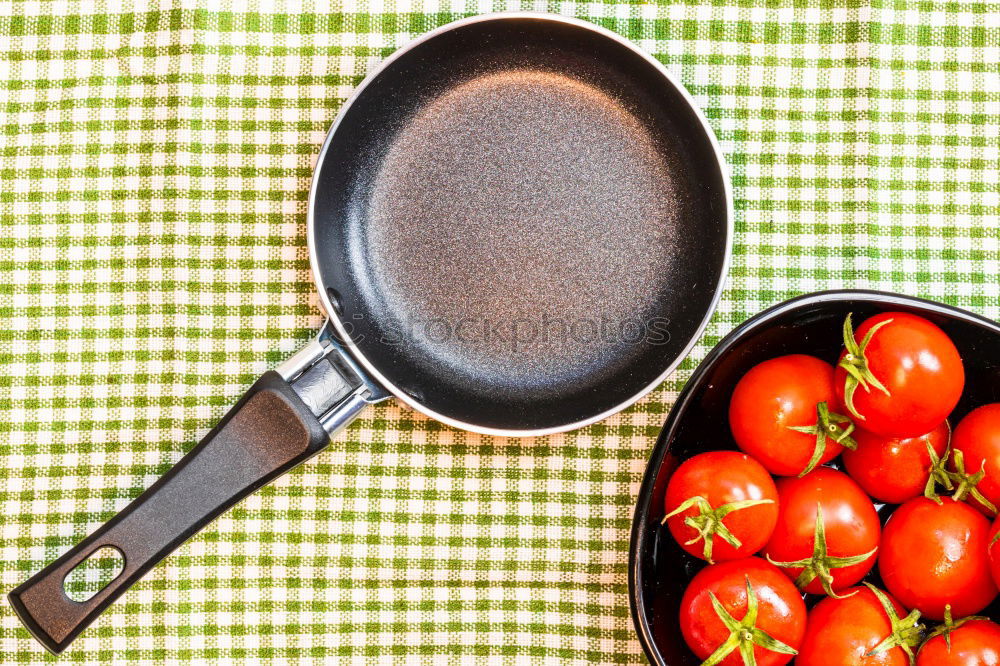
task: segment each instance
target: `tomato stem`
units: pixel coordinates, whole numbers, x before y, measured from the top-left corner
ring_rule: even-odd
[[[948,427],[948,441],[944,453],[939,457],[930,442],[925,439],[925,443],[931,462],[928,479],[924,491],[924,496],[940,505],[942,501],[936,492],[936,484],[940,483],[946,490],[950,491],[954,489],[951,472],[947,468],[947,462],[951,453],[951,429],[946,420],[945,422]]]
[[[695,507],[699,513],[685,517],[684,523],[699,533],[684,545],[690,545],[704,539],[703,558],[710,563],[715,563],[712,559],[714,536],[720,537],[734,548],[741,548],[742,542],[723,524],[723,519],[732,512],[759,505],[775,503],[772,499],[741,500],[723,504],[714,509],[704,496],[693,496],[682,502],[679,506],[664,517],[661,524],[665,524],[670,518]]]
[[[949,652],[951,648],[951,633],[966,623],[973,620],[980,620],[989,621],[989,618],[982,616],[969,616],[962,618],[957,621],[953,620],[951,605],[947,604],[945,608],[945,614],[944,623],[935,627],[933,631],[927,636],[924,642],[928,642],[934,638],[940,636],[944,636]]]
[[[873,656],[897,647],[903,650],[907,655],[911,666],[916,663],[913,648],[921,644],[924,627],[920,622],[921,612],[915,608],[906,617],[900,618],[886,594],[869,583],[864,584],[875,594],[890,621],[891,633],[870,651],[865,656]]]
[[[839,599],[849,595],[838,595],[832,588],[833,580],[832,569],[856,565],[861,563],[873,556],[877,552],[877,547],[862,555],[839,557],[829,555],[825,533],[825,523],[821,504],[817,502],[817,511],[814,532],[814,543],[812,555],[808,558],[795,561],[783,562],[776,561],[767,556],[768,561],[779,567],[786,568],[803,568],[793,583],[801,590],[818,577],[824,591],[828,596]]]
[[[789,429],[807,434],[815,435],[816,440],[812,454],[806,466],[797,476],[801,477],[812,471],[819,463],[825,450],[827,437],[851,450],[856,449],[858,443],[850,436],[856,427],[849,417],[829,411],[827,402],[819,402],[816,406],[817,420],[812,426],[787,426]]]
[[[870,328],[860,343],[856,342],[852,322],[852,313],[848,313],[843,326],[843,340],[847,352],[838,364],[848,373],[845,381],[844,402],[849,412],[856,418],[863,421],[865,417],[857,411],[854,405],[854,395],[859,385],[868,393],[872,386],[889,396],[890,392],[871,372],[865,352],[875,333],[880,329],[894,320],[890,319],[879,322]]]
[[[986,508],[993,514],[997,514],[997,507],[983,495],[977,486],[985,477],[986,473],[984,460],[979,471],[971,475],[967,474],[964,463],[963,451],[957,449],[952,451],[952,464],[955,470],[949,473],[951,480],[957,483],[953,497],[956,501],[964,501],[969,495]]]
[[[759,646],[767,650],[783,654],[796,655],[797,651],[755,626],[759,610],[759,603],[750,581],[749,576],[745,576],[747,596],[747,610],[742,620],[736,620],[717,598],[713,592],[709,591],[709,595],[716,614],[730,632],[729,636],[700,666],[714,666],[722,662],[729,654],[738,649],[740,653],[744,666],[756,666],[757,662],[754,653],[754,647]]]
[[[931,461],[928,480],[925,486],[924,496],[940,505],[942,501],[936,491],[935,484],[940,484],[948,491],[953,491],[952,496],[956,501],[964,501],[970,496],[994,514],[998,513],[996,506],[986,498],[978,488],[978,484],[984,479],[986,474],[984,461],[979,471],[971,475],[967,473],[964,462],[964,456],[961,450],[953,450],[951,446],[951,431],[950,424],[944,422],[948,427],[948,443],[943,454],[939,457],[934,450],[929,441],[925,442]],[[953,470],[949,469],[947,464],[951,457]]]

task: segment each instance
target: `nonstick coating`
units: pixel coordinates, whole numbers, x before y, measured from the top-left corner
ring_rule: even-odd
[[[684,354],[713,307],[726,261],[729,234],[727,193],[722,168],[710,137],[688,102],[655,65],[617,40],[575,23],[513,16],[466,23],[424,40],[397,57],[365,86],[342,115],[320,163],[312,199],[314,269],[332,307],[359,353],[387,384],[436,416],[488,429],[526,431],[559,428],[611,410],[638,395]]]

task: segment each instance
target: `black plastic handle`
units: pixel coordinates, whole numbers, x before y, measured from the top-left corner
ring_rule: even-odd
[[[9,600],[28,630],[51,652],[58,654],[106,608],[166,555],[234,504],[279,475],[314,455],[328,443],[330,438],[311,411],[278,373],[271,371],[262,376],[209,434],[169,471],[115,517],[10,593]],[[117,549],[124,557],[124,568],[117,577],[85,602],[70,600],[63,587],[66,576],[93,553],[106,545]]]

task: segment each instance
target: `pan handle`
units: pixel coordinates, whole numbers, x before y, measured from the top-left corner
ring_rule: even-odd
[[[264,374],[214,428],[170,470],[116,516],[10,593],[9,601],[26,627],[49,651],[58,654],[107,607],[168,554],[238,501],[327,446],[330,436],[350,423],[366,405],[385,397],[378,387],[357,374],[340,347],[323,334],[278,369]],[[69,573],[103,547],[111,547],[124,557],[124,566],[118,576],[86,601],[74,601],[65,593],[64,582]]]

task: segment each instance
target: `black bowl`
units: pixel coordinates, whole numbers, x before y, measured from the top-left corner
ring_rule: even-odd
[[[634,625],[649,662],[669,666],[698,666],[700,660],[685,646],[678,620],[681,596],[692,576],[706,564],[682,551],[661,521],[664,515],[663,502],[668,479],[679,463],[694,455],[710,450],[736,449],[728,425],[728,404],[736,382],[755,364],[784,354],[808,353],[835,363],[841,347],[843,319],[852,312],[856,325],[872,314],[889,310],[910,312],[924,317],[940,326],[956,344],[965,364],[966,382],[962,398],[951,416],[952,424],[978,405],[1000,401],[1000,327],[995,322],[953,307],[907,296],[874,291],[844,290],[814,293],[785,301],[747,320],[717,344],[692,375],[669,414],[651,456],[638,496],[631,537],[629,572],[630,603]],[[995,602],[984,614],[1000,619],[1000,603]],[[894,507],[879,507],[883,522]],[[878,584],[877,570],[865,579]]]

